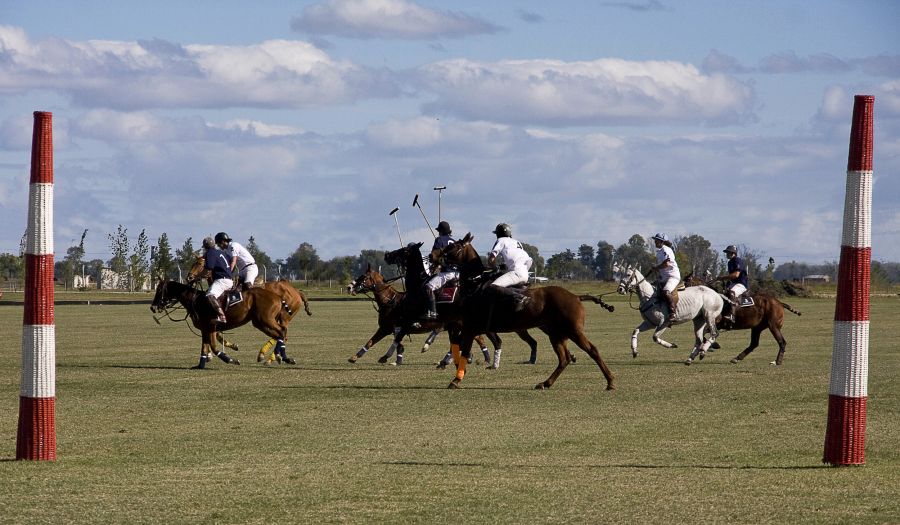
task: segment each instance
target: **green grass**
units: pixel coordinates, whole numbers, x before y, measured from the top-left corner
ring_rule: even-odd
[[[0,508],[0,522],[21,523],[373,523],[453,522],[458,523],[897,523],[900,519],[900,394],[897,376],[900,354],[895,339],[900,298],[884,297],[872,301],[866,466],[835,469],[821,466],[832,346],[833,299],[791,299],[804,316],[787,318],[788,351],[783,368],[770,367],[777,345],[764,333],[762,347],[737,366],[727,362],[747,345],[748,332],[729,333],[720,340],[725,348],[688,368],[682,364],[694,337],[686,325],[668,332],[680,348],[668,351],[641,334],[639,359],[631,359],[628,340],[639,317],[618,297],[612,315],[589,303],[588,333],[617,377],[619,390],[607,393],[601,372],[582,351],[550,391],[531,390],[556,366],[545,337],[535,331],[540,347],[537,366],[517,364],[529,351],[513,334],[505,337],[502,369],[493,372],[472,364],[460,391],[445,390],[453,372],[433,368],[447,346],[444,335],[427,355],[419,352],[422,335],[407,344],[406,364],[399,368],[375,364],[388,345],[383,342],[353,366],[345,361],[375,330],[375,314],[368,302],[312,301],[313,317],[299,316],[292,325],[288,349],[298,366],[262,367],[253,361],[263,336],[247,326],[228,335],[242,345],[239,368],[214,360],[206,371],[189,370],[198,358],[199,340],[182,324],[155,324],[147,305],[58,305],[56,309],[58,459],[54,462],[14,462],[17,423],[22,307],[0,305]]]

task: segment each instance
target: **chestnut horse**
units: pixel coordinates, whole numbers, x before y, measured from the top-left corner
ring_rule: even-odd
[[[351,294],[372,293],[378,312],[378,331],[347,361],[354,363],[379,341],[389,334],[394,334],[400,320],[401,308],[397,308],[408,294],[396,290],[387,282],[381,274],[369,265],[366,271],[351,283],[348,287]],[[437,320],[423,320],[418,323],[418,327],[411,327],[409,333],[422,333],[431,332],[422,352],[426,351],[436,336],[443,328],[443,321]],[[402,363],[404,349],[401,340],[394,339],[390,349],[377,362],[386,363],[393,351],[397,350],[397,365]],[[531,359],[535,359],[537,343],[525,330],[518,334],[531,348]],[[489,333],[485,335],[491,340],[498,362],[502,340],[497,334]],[[475,338],[483,352],[485,363],[492,367],[490,354],[481,335]],[[445,304],[439,304],[439,310],[444,313]],[[443,369],[442,362],[437,366]]]
[[[785,309],[799,316],[802,314],[773,295],[762,292],[756,292],[748,295],[753,299],[754,304],[750,306],[743,306],[736,309],[733,323],[727,320],[723,320],[721,316],[717,318],[717,329],[722,330],[736,330],[751,329],[750,345],[730,361],[733,365],[742,360],[759,346],[760,335],[765,329],[769,330],[778,344],[779,348],[776,358],[771,364],[778,366],[782,365],[786,346],[786,340],[782,333]],[[692,271],[683,280],[687,287],[708,284],[694,276]]]
[[[262,287],[271,291],[280,296],[287,306],[286,313],[286,323],[289,323],[302,305],[308,316],[312,316],[307,299],[304,293],[293,286],[286,280],[264,282]],[[257,358],[257,363],[265,360],[265,364],[269,365],[276,361],[294,364],[293,359],[288,358],[285,354],[285,344],[284,340],[270,339],[260,348]],[[191,284],[203,278],[209,279],[209,271],[205,267],[205,257],[198,252],[195,256],[195,261],[188,274],[187,282]],[[226,346],[237,350],[237,346],[231,344],[225,340],[221,333],[217,333],[217,337]],[[270,356],[266,359],[267,354],[274,346],[274,350]]]
[[[153,313],[164,312],[178,303],[188,312],[194,326],[201,331],[202,342],[200,360],[196,368],[204,369],[212,351],[225,363],[239,365],[239,361],[228,356],[224,351],[217,351],[216,334],[219,330],[226,330],[239,327],[249,322],[260,331],[272,338],[283,340],[287,335],[286,306],[282,298],[270,291],[262,288],[252,288],[243,293],[243,300],[225,310],[227,322],[223,324],[215,324],[216,314],[207,301],[204,293],[191,286],[175,281],[160,279],[150,308]]]
[[[558,366],[545,381],[536,385],[536,389],[550,388],[572,359],[565,343],[570,339],[597,363],[607,382],[607,390],[615,390],[615,378],[602,358],[597,348],[584,334],[585,310],[580,301],[591,300],[610,311],[614,308],[597,297],[588,295],[576,295],[562,287],[550,286],[528,289],[525,293],[529,299],[519,312],[512,297],[496,293],[479,281],[485,270],[483,262],[472,245],[473,236],[469,232],[464,238],[433,254],[432,259],[456,265],[460,270],[460,278],[462,299],[460,306],[461,322],[456,325],[455,338],[451,337],[457,368],[456,376],[447,388],[458,388],[465,374],[466,363],[475,335],[486,331],[507,332],[538,328],[548,335],[558,359]]]

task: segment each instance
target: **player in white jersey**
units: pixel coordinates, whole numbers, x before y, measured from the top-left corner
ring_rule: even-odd
[[[246,290],[252,287],[258,275],[258,268],[252,255],[245,247],[238,243],[233,241],[226,232],[221,232],[216,235],[215,240],[218,245],[224,249],[230,250],[232,255],[230,263],[232,271],[237,271],[237,279],[241,284],[242,289]]]
[[[659,271],[659,284],[662,292],[668,304],[669,310],[669,321],[674,320],[676,316],[677,303],[672,293],[678,285],[681,279],[680,273],[672,246],[666,234],[658,233],[651,238],[655,241],[657,264],[653,269]]]
[[[508,224],[499,223],[493,232],[497,236],[497,240],[488,255],[488,265],[496,267],[498,259],[505,263],[507,271],[491,283],[493,287],[516,297],[516,311],[520,311],[524,306],[529,298],[523,293],[511,290],[504,290],[508,287],[527,283],[529,270],[533,263],[532,259],[523,248],[521,243],[511,237],[511,229]]]

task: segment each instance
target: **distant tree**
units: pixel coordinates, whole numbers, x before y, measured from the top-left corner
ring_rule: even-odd
[[[179,277],[182,281],[187,278],[188,274],[196,259],[196,254],[192,242],[192,237],[188,237],[180,248],[176,251],[175,255],[176,271],[179,272]]]
[[[149,260],[148,259],[150,248],[149,239],[144,229],[142,229],[135,244],[134,251],[129,257],[128,267],[130,279],[130,287],[131,291],[140,290],[142,286],[148,278],[150,274]]]
[[[612,264],[615,253],[615,249],[612,245],[605,241],[599,241],[597,245],[597,250],[593,265],[594,270],[597,278],[608,281],[613,279],[612,272]]]
[[[582,265],[590,269],[595,273],[595,254],[593,246],[586,244],[581,244],[578,249],[578,258]]]
[[[744,260],[748,274],[748,278],[752,281],[756,281],[761,279],[765,276],[760,263],[763,257],[761,253],[748,247],[743,244],[741,244],[737,246],[738,251],[738,255]]]
[[[8,253],[0,254],[0,280],[20,280],[24,278],[24,257]]]
[[[151,278],[158,276],[167,279],[172,279],[176,278],[178,273],[177,268],[177,264],[173,257],[171,246],[167,235],[164,231],[158,239],[152,263]]]
[[[304,242],[288,257],[285,263],[289,272],[304,280],[315,279],[318,271],[321,264],[321,260],[316,252],[316,250],[310,243]]]
[[[594,278],[593,270],[585,265],[579,257],[572,250],[568,249],[563,252],[557,253],[549,258],[546,265],[546,275],[552,278],[568,280],[586,280]]]
[[[388,278],[396,276],[396,269],[392,266],[387,264],[384,258],[385,251],[381,250],[363,249],[357,259],[351,271],[351,279],[354,279],[365,272],[369,265],[374,269],[378,271]]]
[[[74,286],[74,276],[81,273],[82,265],[82,261],[84,254],[84,240],[88,230],[84,229],[79,244],[68,248],[65,256],[63,260],[55,265],[56,273],[56,277],[68,285]]]
[[[716,250],[711,248],[711,243],[700,235],[694,234],[675,238],[674,243],[677,247],[676,256],[683,253],[684,259],[678,261],[682,275],[692,272],[698,277],[703,279],[707,271],[712,275],[716,275],[720,274],[720,254]]]
[[[646,240],[639,234],[635,234],[630,237],[628,241],[617,248],[615,256],[616,260],[627,264],[631,264],[640,267],[645,271],[655,264],[655,252],[650,250],[650,246]]]
[[[128,285],[127,278],[130,244],[127,235],[127,230],[120,223],[115,234],[108,234],[108,239],[110,243],[110,251],[112,256],[108,263],[109,268],[114,272],[120,276],[119,287],[125,289]]]
[[[540,276],[545,274],[545,263],[544,259],[540,254],[539,249],[535,246],[523,242],[522,246],[532,259],[533,263],[530,271],[534,272],[534,274]]]

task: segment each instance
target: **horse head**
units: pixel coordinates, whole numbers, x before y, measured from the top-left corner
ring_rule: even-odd
[[[203,278],[206,273],[205,264],[205,255],[198,251],[194,252],[195,260],[188,274],[187,281],[189,283],[195,282]]]
[[[450,244],[441,250],[437,250],[437,256],[433,251],[432,253],[436,259],[445,261],[450,264],[461,265],[478,256],[471,244],[474,238],[471,233],[467,233],[464,237]]]
[[[417,243],[410,243],[405,247],[385,253],[384,258],[387,263],[397,265],[406,268],[411,267],[410,262],[415,262],[414,258],[418,258],[421,262],[421,254],[420,249],[423,243],[419,242]]]
[[[620,295],[625,295],[636,287],[640,279],[637,277],[639,273],[637,268],[630,264],[625,267],[623,267],[617,263],[614,263],[613,268],[614,275],[620,275],[617,291]]]
[[[168,285],[169,281],[166,281],[163,277],[159,277],[155,292],[155,295],[150,307],[152,313],[156,313],[164,311],[173,305],[178,301],[178,298],[169,294]]]
[[[369,265],[365,272],[348,285],[349,292],[353,295],[374,291],[378,284],[384,283],[384,279],[383,276]]]

